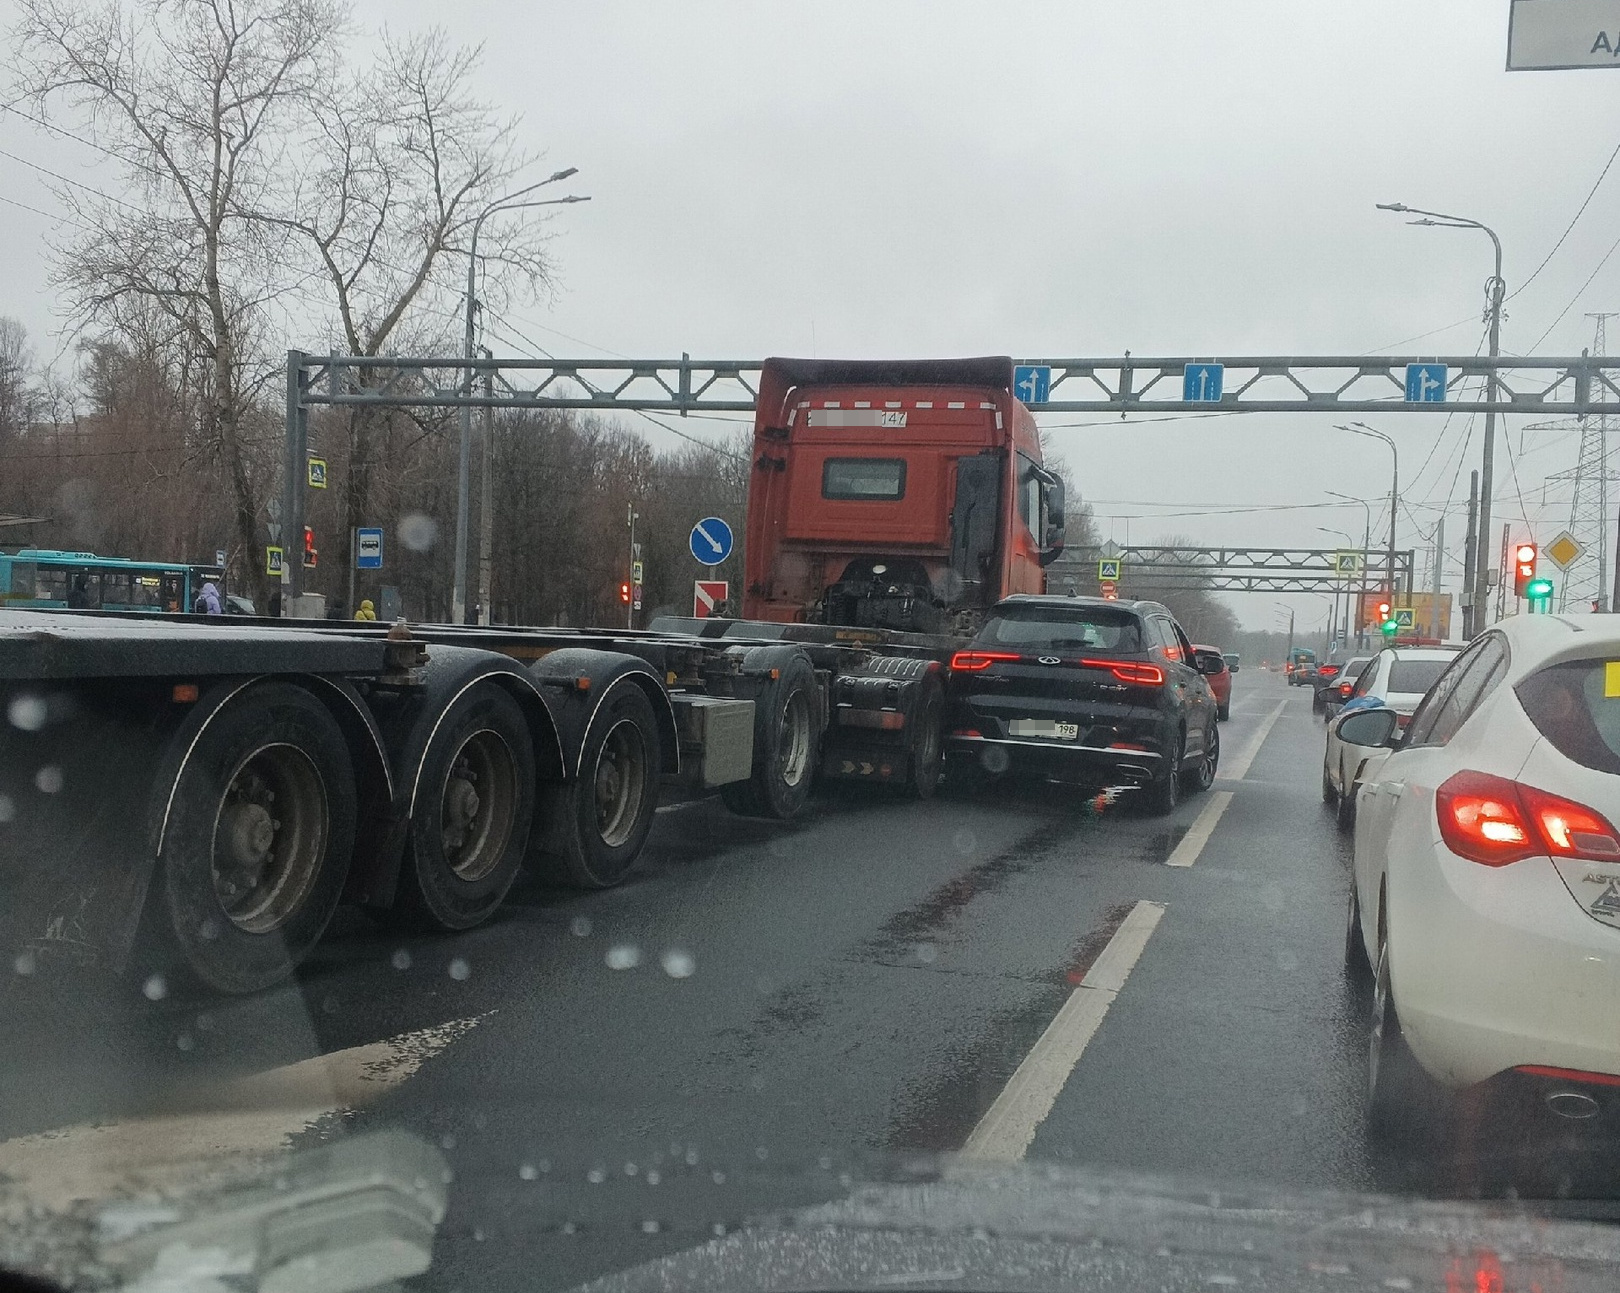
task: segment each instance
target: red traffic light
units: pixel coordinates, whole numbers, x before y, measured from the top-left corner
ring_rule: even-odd
[[[624,604],[629,604],[632,600],[632,584],[628,581],[622,581],[619,586],[619,600]]]
[[[318,558],[318,553],[316,549],[313,528],[309,526],[304,526],[304,541],[303,566],[307,568],[313,568],[317,566]]]
[[[1390,618],[1391,608],[1390,602],[1379,602],[1377,609],[1379,622],[1382,623],[1386,621]]]
[[[1523,597],[1527,595],[1527,586],[1535,578],[1538,550],[1534,543],[1520,543],[1514,548],[1515,568],[1515,576],[1514,587],[1516,596]]]

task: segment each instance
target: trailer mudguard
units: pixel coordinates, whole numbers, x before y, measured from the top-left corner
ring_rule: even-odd
[[[392,806],[385,835],[374,848],[367,848],[363,839],[358,845],[345,897],[374,909],[391,907],[396,896],[403,853],[417,796],[423,764],[435,732],[456,699],[471,687],[491,679],[517,701],[529,725],[538,780],[556,781],[568,775],[553,707],[528,671],[503,654],[474,648],[434,645],[417,673],[419,685],[401,689],[374,688],[369,705],[387,755],[392,784]]]
[[[657,719],[662,770],[666,774],[678,773],[680,766],[679,743],[673,710],[662,678],[641,658],[616,652],[571,647],[553,650],[527,668],[555,718],[568,779],[579,776],[579,763],[592,722],[611,691],[617,686],[632,685],[644,691]]]

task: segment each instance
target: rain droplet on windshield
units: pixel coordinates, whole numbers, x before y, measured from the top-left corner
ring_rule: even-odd
[[[576,937],[586,937],[591,933],[592,925],[591,921],[583,916],[577,916],[570,922],[570,930]]]
[[[641,960],[641,953],[638,947],[628,944],[620,944],[612,947],[607,952],[605,960],[608,967],[615,970],[632,969],[639,965]]]
[[[13,963],[14,969],[17,974],[25,977],[34,974],[37,968],[37,961],[36,954],[31,950],[24,950],[16,956]]]
[[[600,1184],[604,1182],[606,1178],[606,1174],[604,1170],[600,1168],[592,1168],[587,1173],[587,1181],[592,1184]]]
[[[937,958],[937,949],[930,943],[921,943],[916,946],[916,957],[922,964],[932,964]]]
[[[696,965],[695,958],[688,952],[677,949],[670,949],[665,952],[661,958],[662,967],[669,976],[676,979],[683,979],[691,976],[695,971]]]
[[[437,524],[431,517],[419,512],[405,514],[400,520],[397,527],[398,538],[409,550],[419,553],[425,553],[433,547],[437,536]]]
[[[659,1233],[661,1227],[659,1222],[654,1219],[646,1219],[641,1224],[642,1233],[651,1234]]]
[[[518,1173],[520,1178],[525,1181],[532,1181],[538,1178],[539,1173],[534,1164],[526,1162],[520,1165]]]
[[[162,974],[153,974],[144,981],[142,991],[148,1000],[157,1001],[166,997],[168,991],[166,981]]]
[[[43,697],[29,693],[15,695],[8,706],[8,719],[13,726],[25,731],[38,731],[44,726],[47,716],[47,705]]]
[[[63,774],[61,768],[56,765],[44,765],[35,773],[34,784],[42,793],[51,794],[58,793],[63,787]]]
[[[977,840],[973,831],[963,826],[954,833],[953,842],[955,849],[960,853],[965,855],[973,852],[977,846]]]
[[[656,1170],[650,1170],[645,1173],[645,1181],[650,1186],[657,1186],[661,1181],[661,1173]]]
[[[448,971],[450,977],[457,981],[465,981],[471,976],[471,967],[467,960],[457,956],[449,962]]]
[[[412,963],[412,959],[408,950],[404,948],[399,948],[392,954],[391,963],[396,970],[404,970],[409,968]]]

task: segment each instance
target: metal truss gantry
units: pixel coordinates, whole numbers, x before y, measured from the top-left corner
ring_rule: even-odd
[[[1357,571],[1339,569],[1340,550],[1212,547],[1116,546],[1112,548],[1090,547],[1068,549],[1048,570],[1055,575],[1096,582],[1098,560],[1117,559],[1121,564],[1119,588],[1126,597],[1191,590],[1230,592],[1306,592],[1323,594],[1378,591],[1388,585],[1387,553],[1371,552]],[[1408,548],[1395,552],[1395,590],[1411,593],[1414,570],[1414,552]]]

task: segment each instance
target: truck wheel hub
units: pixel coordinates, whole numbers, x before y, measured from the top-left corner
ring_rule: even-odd
[[[237,802],[225,809],[226,823],[226,842],[230,860],[243,870],[256,871],[262,869],[274,844],[275,834],[275,823],[268,809],[261,804]]]

